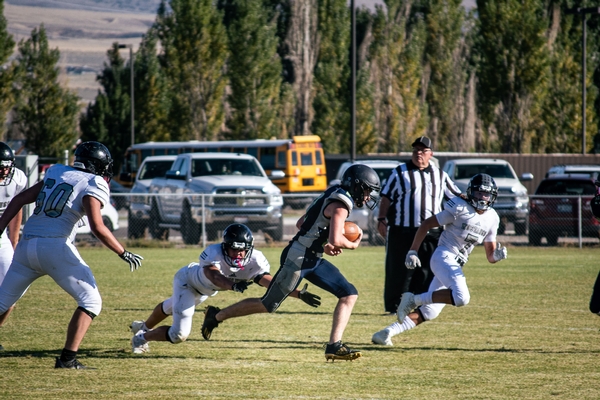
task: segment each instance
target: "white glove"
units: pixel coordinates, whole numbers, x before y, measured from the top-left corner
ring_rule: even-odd
[[[498,262],[499,261],[507,258],[507,248],[502,246],[500,243],[497,243],[497,246],[493,253],[493,257],[494,261]]]
[[[409,269],[415,269],[415,267],[421,267],[421,263],[416,250],[410,250],[407,254],[405,261],[405,266]]]

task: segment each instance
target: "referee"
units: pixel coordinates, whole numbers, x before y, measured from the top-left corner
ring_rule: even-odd
[[[392,171],[381,193],[381,200],[378,221],[378,231],[383,237],[387,237],[384,296],[384,308],[387,313],[396,313],[402,293],[407,292],[419,294],[427,291],[433,277],[430,267],[430,259],[438,244],[438,240],[441,233],[441,227],[429,231],[418,252],[422,267],[411,270],[407,269],[404,262],[418,228],[425,219],[440,212],[445,197],[448,199],[460,195],[460,191],[448,175],[429,161],[433,155],[431,140],[425,136],[421,136],[412,143],[413,148],[411,161],[401,164]]]

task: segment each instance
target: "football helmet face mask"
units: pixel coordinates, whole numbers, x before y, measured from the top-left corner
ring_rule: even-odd
[[[6,143],[0,142],[0,186],[6,186],[10,184],[14,175],[15,163],[15,158],[14,154],[12,150]]]
[[[74,154],[75,158],[73,165],[74,168],[81,169],[96,175],[102,176],[108,183],[113,175],[112,167],[113,165],[113,159],[108,149],[101,143],[93,141],[89,141],[80,144],[76,149]]]
[[[233,273],[243,269],[250,259],[254,247],[253,242],[253,237],[252,233],[248,227],[242,224],[231,224],[223,232],[222,252],[225,260]],[[232,258],[229,253],[229,249],[236,251],[245,251],[245,254],[243,258]]]
[[[497,186],[494,180],[490,175],[484,174],[478,174],[473,176],[469,182],[466,193],[469,204],[473,206],[478,211],[486,211],[491,207],[492,207],[496,200],[498,192]]]
[[[362,164],[355,164],[346,169],[343,175],[340,186],[348,192],[356,206],[360,208],[366,204],[369,209],[374,209],[379,200],[379,193],[381,189],[380,179],[376,172],[371,168]]]

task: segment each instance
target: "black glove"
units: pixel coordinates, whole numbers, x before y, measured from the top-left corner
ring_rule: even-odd
[[[248,287],[250,285],[254,282],[251,281],[239,281],[241,282],[237,282],[232,285],[232,289],[234,292],[243,293]]]
[[[132,253],[126,250],[119,257],[123,259],[123,260],[129,263],[131,273],[132,272],[138,269],[141,265],[141,260],[143,260],[143,257],[137,254]]]
[[[298,298],[310,306],[316,308],[320,306],[321,304],[321,300],[320,296],[311,293],[307,291],[308,284],[306,284],[300,292]]]

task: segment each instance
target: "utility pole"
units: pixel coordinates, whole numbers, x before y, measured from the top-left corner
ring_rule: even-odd
[[[586,71],[587,67],[586,62],[587,54],[586,50],[587,32],[586,15],[591,14],[596,15],[600,14],[600,7],[591,7],[589,8],[573,8],[565,10],[567,15],[572,15],[576,14],[581,15],[582,21],[582,97],[582,154],[586,155],[586,94],[587,96],[586,87]]]

